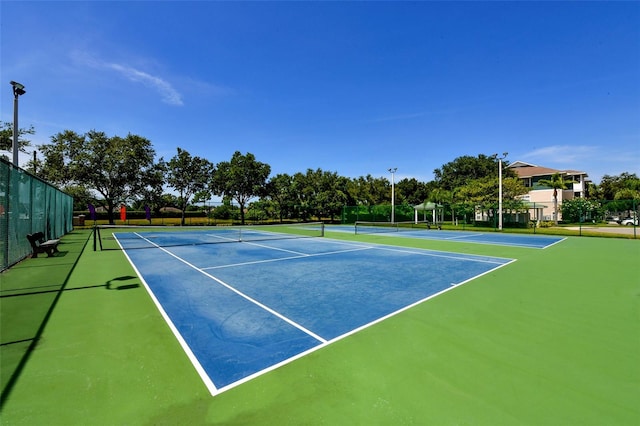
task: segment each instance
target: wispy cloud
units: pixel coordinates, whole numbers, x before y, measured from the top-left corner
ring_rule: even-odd
[[[171,84],[161,78],[133,68],[131,67],[113,63],[107,63],[105,67],[116,71],[129,80],[135,82],[139,82],[146,86],[156,90],[161,94],[163,101],[171,105],[182,106],[183,104],[182,97],[171,85]]]
[[[162,96],[162,101],[168,104],[178,106],[184,105],[181,94],[167,81],[159,77],[124,64],[108,62],[103,61],[83,52],[75,52],[71,55],[75,61],[94,68],[104,69],[114,71],[126,79],[133,82],[140,83],[158,92]]]

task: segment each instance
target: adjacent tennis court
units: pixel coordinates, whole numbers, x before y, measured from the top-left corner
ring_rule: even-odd
[[[439,294],[510,263],[512,259],[405,248],[334,240],[327,238],[297,238],[315,236],[317,226],[307,225],[296,234],[282,233],[279,228],[210,229],[181,232],[167,232],[163,230],[135,232],[113,232],[114,236],[137,271],[155,302],[212,394],[218,393],[351,334]],[[241,241],[235,244],[214,244],[214,242]]]
[[[331,231],[354,233],[358,235],[375,235],[391,237],[401,236],[405,238],[413,238],[495,245],[544,249],[560,242],[566,238],[546,235],[527,235],[517,234],[462,231],[453,231],[441,230],[434,227],[427,228],[423,223],[415,223],[358,222],[354,225],[339,225],[330,227]]]

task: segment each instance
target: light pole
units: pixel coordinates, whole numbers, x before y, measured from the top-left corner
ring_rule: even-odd
[[[499,219],[499,230],[503,230],[503,197],[502,174],[502,160],[505,159],[508,154],[507,152],[504,152],[502,157],[498,157],[499,163],[499,213],[498,211]]]
[[[14,111],[13,124],[13,145],[12,149],[13,153],[13,162],[14,166],[18,167],[18,154],[19,150],[18,133],[18,97],[26,93],[24,85],[14,81],[9,81],[13,88],[14,98],[14,103],[13,107]]]
[[[394,202],[395,195],[394,182],[394,175],[397,170],[397,168],[393,167],[395,168],[390,168],[387,170],[391,173],[392,181],[391,179],[392,185],[391,208],[391,223],[395,223],[395,214],[394,209],[395,211]]]

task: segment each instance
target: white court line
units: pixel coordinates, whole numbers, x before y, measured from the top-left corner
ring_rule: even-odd
[[[459,283],[452,283],[451,286],[431,295],[427,296],[395,311],[389,313],[368,323],[351,330],[330,340],[324,342],[318,345],[264,369],[256,372],[244,378],[230,384],[222,387],[212,394],[214,396],[240,385],[273,370],[285,365],[343,339],[375,325],[399,314],[423,303],[442,294],[452,290],[473,280],[517,261],[514,259],[507,263],[500,264],[494,268],[477,275]]]
[[[161,304],[144,278],[143,274],[138,269],[116,236],[115,239],[126,257],[145,287],[148,293],[172,332],[176,338],[197,372],[212,395],[218,394],[219,390],[214,383],[175,325]]]
[[[310,336],[325,344],[326,340],[292,320],[288,318],[271,308],[236,289],[218,278],[197,267],[184,259],[174,254],[162,247],[156,244],[142,236],[136,233],[141,238],[183,263],[206,276],[212,279],[240,296],[250,302],[260,307],[270,313],[302,331]]]
[[[560,243],[561,242],[565,241],[568,238],[566,237],[563,238],[551,244],[545,246],[541,249],[545,249],[547,248],[555,245]]]
[[[213,234],[206,234],[207,236],[226,241],[233,242],[238,242],[238,240],[237,238],[233,238],[225,237],[221,235]]]
[[[400,313],[464,284],[516,261],[515,259],[504,259],[511,261],[506,263],[492,262],[484,260],[448,255],[444,252],[438,252],[417,248],[416,251],[398,249],[392,246],[373,244],[362,245],[330,239],[333,242],[356,247],[350,249],[307,255],[294,256],[282,259],[275,259],[266,261],[275,261],[315,256],[320,256],[373,249],[372,248],[438,257],[449,257],[458,260],[469,260],[484,261],[488,263],[495,263],[499,266],[459,283],[451,283],[451,286],[439,292],[426,297],[368,323],[328,340],[322,338],[272,309],[237,290],[217,278],[140,235],[138,236],[176,259],[217,282],[249,301],[264,309],[319,341],[318,345],[271,366],[256,372],[244,378],[219,388],[214,384],[176,328],[133,263],[123,248],[123,251],[145,285],[154,302],[178,339],[180,343],[208,388],[212,396],[217,395],[300,358],[381,322]],[[257,261],[255,262],[247,262],[244,264],[261,263],[265,261]]]
[[[396,233],[387,233],[375,234],[382,236],[395,237],[400,235],[404,235],[412,238],[433,240],[440,241],[463,241],[467,243],[489,245],[505,247],[518,247],[522,248],[545,249],[551,246],[559,243],[565,240],[566,237],[560,240],[544,246],[541,246],[537,244],[515,243],[511,243],[507,241],[500,241],[476,240],[475,237],[490,235],[485,233],[475,233],[450,237],[446,237],[434,236],[437,234],[430,234],[429,236],[425,236],[425,234],[418,234],[409,232],[405,232],[400,234]],[[453,231],[457,233],[461,231]]]
[[[455,236],[457,237],[444,238],[444,240],[465,239],[469,237],[471,237],[475,236],[472,234],[468,234],[470,235]],[[481,233],[476,235],[480,236],[485,235]]]
[[[500,262],[493,262],[486,259],[502,259],[507,261],[511,261],[514,259],[504,257],[489,255],[478,255],[444,251],[415,247],[401,247],[392,245],[375,243],[354,243],[337,240],[325,237],[325,240],[329,240],[336,243],[343,243],[346,245],[357,246],[366,244],[367,247],[388,250],[410,253],[424,256],[428,256],[450,258],[460,260],[465,260],[501,264]]]
[[[309,254],[304,253],[286,249],[275,247],[273,247],[249,241],[243,241],[247,244],[253,245],[259,247],[275,250],[280,251],[286,252],[294,254],[301,256],[309,256]]]
[[[445,258],[466,261],[495,264],[501,265],[505,263],[501,262],[495,261],[480,258],[483,257],[496,259],[500,259],[511,260],[506,258],[501,258],[494,256],[484,256],[470,255],[460,254],[460,256],[456,256],[452,254],[447,254],[444,252],[435,252],[426,250],[418,249],[422,251],[418,251],[406,250],[384,246],[382,247],[378,247],[382,250],[394,251],[403,253],[414,254],[422,256],[427,256]]]
[[[240,266],[259,264],[266,263],[283,261],[295,259],[316,257],[351,252],[366,250],[370,249],[375,247],[358,247],[360,248],[342,250],[336,251],[312,254],[302,254],[297,256],[293,256],[282,258],[271,259],[252,261],[244,262],[233,264],[222,265],[209,267],[204,267],[200,269],[202,270],[220,269],[224,268]],[[259,245],[258,246],[266,248],[271,248],[273,247]]]

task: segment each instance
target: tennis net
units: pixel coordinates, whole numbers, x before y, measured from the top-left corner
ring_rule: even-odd
[[[355,234],[369,234],[395,232],[408,231],[425,230],[434,227],[440,228],[439,225],[431,222],[423,221],[389,222],[380,222],[358,221],[355,224]]]
[[[300,238],[324,237],[324,224],[320,222],[264,225],[196,227],[162,226],[98,225],[94,228],[94,251],[101,250],[135,249],[161,247],[213,244],[235,242],[244,242]]]

